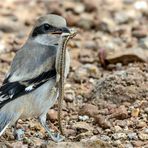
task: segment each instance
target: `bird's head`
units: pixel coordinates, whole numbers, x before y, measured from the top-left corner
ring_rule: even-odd
[[[66,21],[63,17],[56,15],[52,14],[48,14],[48,15],[43,16],[38,19],[37,20],[35,24],[35,26],[32,31],[30,35],[31,38],[37,42],[43,44],[51,45],[52,44],[57,44],[61,36],[68,35],[72,34],[71,33],[71,31],[67,26]]]

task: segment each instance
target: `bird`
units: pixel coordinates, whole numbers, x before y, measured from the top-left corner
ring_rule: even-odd
[[[49,14],[42,16],[37,19],[33,28],[30,33],[28,38],[25,43],[17,52],[12,62],[9,70],[5,77],[5,78],[0,89],[0,137],[7,128],[17,124],[18,119],[37,118],[40,123],[51,138],[52,140],[57,142],[62,141],[65,137],[57,133],[52,133],[48,127],[46,123],[46,116],[48,111],[55,103],[59,95],[59,91],[56,85],[56,70],[55,66],[56,54],[58,49],[61,45],[62,35],[63,33],[69,34],[70,30],[65,19],[61,16],[54,14]],[[70,61],[70,56],[68,50],[66,50],[66,54],[65,75],[65,79],[69,73]]]

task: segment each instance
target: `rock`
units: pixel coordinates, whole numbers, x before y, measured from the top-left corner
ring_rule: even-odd
[[[117,147],[115,146],[121,146],[122,142],[121,144],[121,140],[116,140],[113,142],[113,146]]]
[[[78,22],[77,21],[77,25],[78,27],[82,27],[82,28],[87,30],[91,29],[91,28],[94,24],[94,22],[93,18],[94,18],[91,14],[87,14],[85,13],[83,14],[82,14]]]
[[[145,128],[144,131],[144,133],[148,134],[148,128]]]
[[[123,105],[118,108],[114,110],[116,111],[112,114],[111,114],[110,118],[115,118],[121,120],[128,118],[128,114],[127,110],[124,105]]]
[[[23,142],[23,143],[27,144],[31,144],[32,143],[31,139],[27,138],[29,137],[24,137]]]
[[[84,121],[88,120],[90,118],[86,115],[82,116],[79,116],[79,120]]]
[[[38,138],[34,137],[32,140],[36,147],[41,147],[42,148],[42,146],[45,142],[42,140]]]
[[[117,104],[121,104],[121,102],[126,102],[124,101],[131,102],[132,102],[136,100],[146,99],[148,96],[148,89],[147,85],[148,77],[144,71],[143,73],[143,70],[137,67],[136,68],[132,67],[130,67],[127,69],[122,71],[116,72],[115,72],[111,75],[104,76],[104,77],[99,79],[96,83],[93,89],[89,95],[89,100],[94,104],[100,104],[103,100],[108,101],[110,101]],[[147,71],[145,67],[144,69]]]
[[[130,143],[126,144],[125,143],[125,148],[134,148],[132,144]]]
[[[23,27],[20,23],[9,20],[8,20],[1,18],[0,30],[6,33],[16,32],[21,31],[21,30]]]
[[[11,63],[13,58],[14,58],[15,53],[13,52],[9,52],[11,53],[4,53],[0,55],[0,60],[4,62]]]
[[[138,117],[140,112],[139,108],[133,108],[131,114],[133,117]]]
[[[83,13],[85,8],[83,4],[79,3],[80,4],[76,4],[74,8],[74,12],[77,14],[79,14]]]
[[[65,129],[64,132],[66,136],[76,136],[76,131],[72,129]]]
[[[143,133],[139,133],[138,135],[141,141],[142,140],[148,140],[148,134]]]
[[[94,61],[94,55],[92,51],[91,50],[87,50],[85,51],[83,50],[81,51],[79,56],[80,60],[81,63],[85,64],[88,63],[86,64],[90,63],[93,63]]]
[[[75,8],[75,3],[71,1],[65,1],[64,4],[64,8],[67,10],[74,10]],[[78,4],[77,2],[76,4]]]
[[[96,77],[100,76],[99,72],[98,67],[92,64],[86,64],[85,63],[84,68],[86,68],[88,73],[89,73],[89,76],[94,77],[98,78]]]
[[[68,89],[66,90],[65,91],[65,95],[64,100],[67,102],[73,102],[75,98],[75,92],[72,90]]]
[[[135,126],[138,128],[142,128],[147,126],[147,123],[143,121],[139,121],[137,125]]]
[[[123,129],[119,126],[114,126],[115,132],[119,132],[120,130],[120,133]]]
[[[75,15],[71,12],[67,12],[65,16],[66,20],[67,20],[68,26],[76,26],[78,21],[79,21],[79,17],[76,15]]]
[[[148,115],[148,107],[144,108],[145,113],[147,113]]]
[[[85,42],[84,47],[84,48],[89,49],[95,49],[93,50],[97,49],[97,45],[96,45],[95,41],[90,41],[92,40]]]
[[[83,0],[83,2],[85,6],[85,10],[89,12],[94,11],[96,10],[98,5],[99,5],[99,1],[97,0],[91,0],[93,1],[87,0]]]
[[[123,66],[122,63],[117,63],[116,65],[116,69],[117,71],[122,70],[123,70]]]
[[[77,14],[79,14],[83,13],[85,8],[83,4],[81,3],[75,2],[77,3],[75,3],[71,1],[65,1],[64,4],[64,6],[66,10],[70,10]]]
[[[95,135],[91,137],[90,140],[90,141],[94,141],[98,140],[98,136]]]
[[[144,38],[143,38],[139,40],[139,46],[144,49],[147,49],[148,51],[148,37]]]
[[[128,22],[129,21],[129,17],[127,15],[125,11],[117,11],[114,16],[115,21],[119,24],[123,24]]]
[[[24,142],[18,141],[17,142],[13,142],[11,145],[11,147],[17,148],[21,147],[25,147],[24,148],[28,146],[25,144],[22,143]]]
[[[145,146],[147,143],[148,145],[148,142],[146,141],[136,140],[138,141],[132,141],[133,146],[136,147],[140,147],[138,148]]]
[[[4,41],[0,41],[0,54],[4,53],[6,49],[6,45]]]
[[[90,147],[99,148],[111,148],[112,146],[111,145],[107,143],[102,141],[103,140],[90,141],[88,140],[84,142],[64,142],[56,143],[51,141],[51,142],[47,144],[47,146],[53,148],[51,147],[58,148],[87,148],[85,147],[92,148]]]
[[[141,48],[130,48],[132,49],[124,50],[119,50],[115,52],[112,52],[114,53],[108,55],[108,53],[105,59],[106,60],[108,64],[113,64],[120,63],[127,64],[131,62],[137,62],[135,61],[139,62],[137,61],[142,62],[147,62],[147,57],[144,52]]]
[[[106,141],[111,141],[111,138],[110,137],[105,135],[101,135],[100,138],[101,140]]]
[[[112,134],[112,137],[116,140],[122,139],[126,139],[127,137],[125,133],[116,133]]]
[[[140,1],[136,1],[134,4],[135,9],[139,10],[146,11],[148,10],[148,5],[146,1],[142,0]]]
[[[133,132],[131,132],[127,134],[128,138],[131,140],[137,140],[138,138],[137,133]]]
[[[137,38],[143,38],[147,36],[148,34],[148,30],[145,26],[142,26],[138,27],[132,28],[132,36],[136,37]]]
[[[88,123],[84,122],[76,122],[73,126],[74,129],[77,129],[87,131],[92,131],[93,130],[93,126],[92,128]]]
[[[133,0],[124,0],[122,1],[126,4],[131,4],[135,1]]]
[[[94,105],[90,104],[85,104],[85,106],[84,104],[80,110],[79,109],[79,114],[82,115],[89,115],[87,116],[94,117],[97,113],[98,115],[99,110],[98,112],[98,107]]]
[[[111,124],[110,123],[105,117],[100,115],[95,115],[97,116],[94,116],[95,121],[101,128],[106,129],[111,128]]]
[[[92,137],[93,135],[94,134],[90,131],[85,131],[87,132],[82,132],[77,135],[75,139],[75,140],[79,141],[86,142],[86,138],[88,137]]]
[[[50,109],[47,114],[47,120],[51,120],[49,121],[54,122],[58,120],[57,117],[57,111],[53,110],[55,109]]]
[[[83,67],[79,67],[75,72],[75,74],[74,79],[79,82],[80,82],[84,80],[86,80],[89,75],[87,72],[87,71],[88,70]]]

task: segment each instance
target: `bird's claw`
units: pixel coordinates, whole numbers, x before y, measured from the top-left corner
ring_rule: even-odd
[[[66,138],[58,133],[56,133],[52,136],[50,137],[56,142],[60,142],[64,140]]]

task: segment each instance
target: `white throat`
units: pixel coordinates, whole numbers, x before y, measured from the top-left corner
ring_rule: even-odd
[[[50,45],[58,45],[60,38],[59,36],[51,35],[43,34],[45,35],[39,35],[33,39],[34,41],[40,44],[49,46]]]

